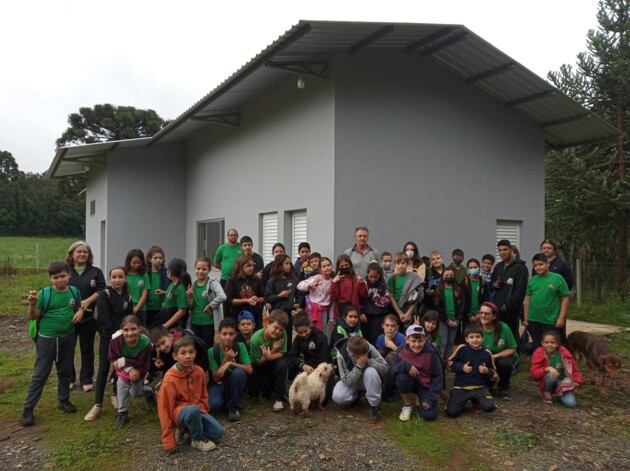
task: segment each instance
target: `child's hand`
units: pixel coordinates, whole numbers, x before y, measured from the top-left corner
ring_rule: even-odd
[[[552,376],[556,377],[557,379],[559,376],[559,372],[554,368],[550,366],[546,368],[546,371],[552,374]]]
[[[361,315],[360,313],[359,319],[361,323],[367,323],[367,319],[366,315],[362,313]]]
[[[279,298],[287,298],[291,292],[291,290],[282,290],[278,295]]]
[[[361,282],[362,281],[362,277],[357,273],[355,273],[355,278],[357,282]]]
[[[117,360],[113,362],[112,365],[114,369],[118,369],[118,360]]]
[[[138,381],[140,378],[140,374],[138,370],[134,368],[132,368],[129,372],[129,377],[131,381]]]
[[[226,352],[224,352],[224,363],[228,363],[235,359],[237,355],[236,351],[230,350]]]
[[[419,373],[419,372],[416,367],[412,365],[409,371],[410,376],[417,378]]]
[[[37,291],[33,290],[30,290],[27,299],[29,305],[34,306],[36,305],[38,299],[37,295]]]
[[[256,277],[259,279],[262,279],[263,273],[263,271],[260,271],[256,273]]]
[[[482,363],[479,367],[479,372],[482,374],[488,374],[489,370],[486,366],[485,363]]]
[[[314,370],[314,368],[306,364],[304,365],[303,366],[303,371],[307,373],[309,376]]]
[[[405,324],[408,323],[411,319],[411,318],[410,314],[405,313],[401,313],[399,317],[400,317],[401,323]]]
[[[340,271],[339,271],[333,279],[332,281],[336,283],[337,283],[346,275],[342,275]]]
[[[270,303],[266,303],[265,306],[267,309],[271,311],[272,307]]]
[[[189,296],[192,296],[194,292],[193,285],[191,284],[189,284],[187,288],[186,294]]]
[[[84,310],[81,306],[75,313],[72,319],[72,323],[75,324],[76,324],[80,323],[83,318],[84,314]]]
[[[455,328],[459,325],[456,321],[452,320],[449,320],[448,323],[449,327],[454,328]]]
[[[396,351],[398,348],[396,344],[394,343],[392,339],[386,336],[384,341],[385,347],[389,348],[391,350]]]
[[[421,407],[426,410],[430,409],[431,407],[430,403],[426,401],[424,401],[423,403],[422,401]]]
[[[311,289],[316,287],[320,285],[322,281],[321,279],[317,279],[317,280],[313,282],[310,286]]]
[[[357,358],[357,363],[356,361],[357,366],[363,367],[367,366],[368,362],[368,360],[367,355],[362,355],[358,357]]]
[[[413,324],[416,325],[421,325],[420,318],[419,316],[414,315],[413,318]]]
[[[155,357],[154,363],[155,367],[159,369],[163,367],[164,366],[164,362],[158,357],[156,359]]]
[[[259,299],[255,296],[252,296],[246,300],[249,305],[254,306],[257,304],[258,300]]]
[[[463,372],[466,373],[471,373],[473,369],[471,365],[469,360],[462,368]]]
[[[209,303],[203,310],[202,312],[209,313],[207,314],[212,314],[212,309]]]
[[[269,357],[271,354],[271,350],[269,347],[262,345],[260,347],[263,357],[266,357],[264,358],[269,359]]]
[[[154,292],[155,295],[163,295],[167,292],[161,289],[156,289]]]
[[[275,342],[274,342],[273,346],[271,350],[271,353],[277,353],[281,347],[284,341],[284,339],[280,339]]]

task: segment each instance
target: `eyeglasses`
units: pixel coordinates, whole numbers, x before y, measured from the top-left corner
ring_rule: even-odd
[[[489,316],[493,315],[493,312],[481,311],[479,313],[480,316]]]

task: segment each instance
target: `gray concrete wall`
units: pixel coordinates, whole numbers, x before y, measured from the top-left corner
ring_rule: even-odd
[[[108,205],[109,211],[107,221],[107,267],[100,267],[106,269],[123,264],[126,254],[131,248],[139,248],[146,252],[151,245],[159,245],[164,249],[167,261],[174,257],[184,258],[185,254],[185,239],[187,227],[185,219],[186,207],[186,170],[185,147],[178,144],[158,145],[148,147],[115,150],[108,155],[107,166],[108,177],[107,182]]]
[[[94,256],[94,264],[100,267],[106,259],[106,240],[102,240],[101,235],[101,221],[107,222],[107,190],[108,176],[106,166],[102,164],[90,163],[90,170],[87,175],[86,188],[86,242],[89,244]],[[91,216],[91,202],[94,201],[95,212]]]
[[[308,220],[308,239],[312,246],[327,254],[332,254],[333,242],[332,211],[333,205],[332,183],[334,179],[333,166],[333,88],[330,80],[306,78],[306,89],[297,90],[295,76],[287,74],[287,80],[241,111],[241,126],[208,125],[208,130],[190,141],[188,147],[188,167],[186,227],[187,260],[196,258],[197,242],[196,225],[198,221],[225,219],[225,229],[236,228],[240,235],[250,235],[254,241],[254,250],[260,253],[261,246],[259,222],[260,213],[279,212],[279,240],[287,245],[290,241],[285,238],[285,216],[289,211],[306,209]]]
[[[366,225],[370,230],[370,244],[380,250],[399,251],[407,240],[415,240],[424,256],[434,249],[442,250],[448,259],[454,246],[462,248],[469,257],[495,251],[496,219],[522,220],[521,253],[526,258],[536,251],[544,232],[544,141],[542,129],[514,110],[508,109],[497,100],[417,54],[402,53],[389,55],[370,54],[340,55],[334,58],[333,68],[336,79],[335,126],[335,254],[352,245],[355,226]]]

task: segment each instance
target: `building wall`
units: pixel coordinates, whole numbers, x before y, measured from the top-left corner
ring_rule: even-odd
[[[115,150],[109,153],[107,161],[107,190],[109,211],[107,221],[107,266],[102,268],[108,269],[122,264],[128,251],[133,248],[139,248],[146,252],[151,245],[159,245],[164,249],[167,261],[174,257],[183,258],[185,254],[185,237],[187,228],[185,219],[186,205],[186,172],[185,147],[180,144],[158,144],[153,146]]]
[[[107,191],[108,175],[106,166],[101,164],[91,163],[90,170],[87,175],[86,190],[86,241],[92,250],[94,258],[94,264],[100,267],[104,264],[106,252],[106,242],[101,236],[101,225],[103,221],[107,223],[107,210],[108,206],[107,195]],[[91,207],[93,201],[94,207],[94,214],[91,214]]]
[[[250,235],[254,241],[254,250],[259,253],[261,246],[259,222],[261,213],[279,212],[279,240],[289,245],[286,220],[290,220],[290,211],[306,209],[308,220],[308,241],[324,253],[332,253],[333,244],[332,221],[333,196],[331,190],[334,179],[333,168],[333,88],[330,80],[306,78],[306,89],[297,90],[295,76],[287,74],[287,80],[241,111],[241,126],[208,125],[208,130],[190,141],[188,147],[188,169],[186,227],[187,260],[193,260],[197,254],[197,222],[225,218],[225,231],[235,227],[241,235]]]
[[[536,251],[544,232],[544,138],[542,129],[515,111],[507,108],[497,100],[417,54],[401,54],[362,53],[336,56],[333,62],[335,81],[335,254],[352,245],[355,226],[364,225],[370,228],[370,244],[380,250],[399,251],[407,240],[415,240],[424,256],[434,249],[442,250],[449,261],[452,248],[461,247],[468,257],[496,251],[495,232],[497,219],[521,220],[521,252],[526,258]]]

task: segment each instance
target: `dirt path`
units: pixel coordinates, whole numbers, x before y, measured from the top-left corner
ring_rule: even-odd
[[[621,331],[621,327],[612,325],[594,323],[590,322],[580,321],[568,319],[567,322],[567,334],[576,331],[582,331],[592,333],[596,335],[606,335],[617,332]]]

